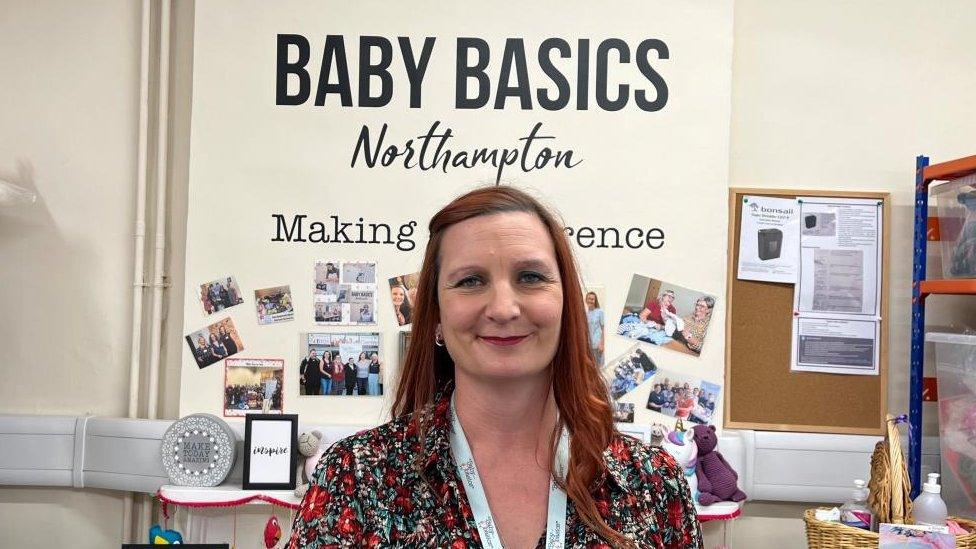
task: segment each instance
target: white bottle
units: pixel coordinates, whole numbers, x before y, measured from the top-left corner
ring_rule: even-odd
[[[922,487],[922,492],[913,502],[913,517],[916,524],[920,524],[936,526],[945,526],[947,518],[947,508],[945,503],[940,496],[941,488],[938,473],[929,473],[928,480]]]
[[[871,530],[873,519],[873,514],[868,506],[867,501],[869,493],[864,480],[858,479],[854,481],[855,488],[852,492],[851,499],[844,504],[840,509],[841,515],[841,522],[846,525],[867,530]]]

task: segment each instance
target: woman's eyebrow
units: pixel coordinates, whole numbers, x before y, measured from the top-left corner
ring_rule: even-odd
[[[453,279],[459,276],[463,273],[476,272],[481,268],[475,265],[464,265],[459,267],[458,267],[447,273],[444,279]]]
[[[549,270],[553,270],[553,266],[549,262],[539,259],[532,258],[518,261],[513,265],[518,269],[531,269],[547,271]]]

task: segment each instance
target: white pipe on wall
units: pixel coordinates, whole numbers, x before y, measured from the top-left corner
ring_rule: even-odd
[[[152,319],[151,324],[148,401],[147,414],[149,419],[157,419],[159,365],[161,348],[162,304],[162,297],[165,281],[166,206],[168,167],[168,124],[170,39],[170,0],[162,0],[160,23],[159,83],[157,120],[156,195],[155,215],[156,219],[154,253],[153,258],[154,272],[152,288]]]
[[[140,93],[138,139],[136,211],[134,231],[133,291],[131,349],[130,356],[128,418],[138,418],[141,364],[142,322],[146,266],[145,262],[146,210],[149,120],[149,88],[151,17],[151,5],[149,0],[142,0],[140,76]],[[134,542],[132,528],[133,493],[129,492],[125,495],[123,504],[122,539],[124,543]]]
[[[150,350],[147,397],[147,418],[156,420],[158,413],[158,387],[160,354],[162,345],[163,291],[165,284],[165,253],[167,209],[168,155],[170,35],[170,26],[171,4],[170,0],[162,0],[160,7],[158,81],[158,98],[156,128],[156,194],[153,262],[154,270],[152,286],[152,313],[150,331]],[[152,521],[152,498],[145,495],[142,498],[142,511],[139,532],[147,532]]]

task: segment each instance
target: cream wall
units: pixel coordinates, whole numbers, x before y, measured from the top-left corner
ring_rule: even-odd
[[[137,127],[139,3],[126,1],[73,3],[2,0],[0,10],[0,75],[0,178],[38,189],[38,204],[19,210],[0,209],[0,299],[10,312],[0,331],[0,369],[6,382],[0,385],[0,413],[121,415],[125,413],[128,366],[132,212]],[[976,63],[976,12],[970,2],[822,2],[738,0],[735,7],[730,184],[740,186],[882,189],[893,192],[890,389],[892,410],[906,409],[912,181],[914,155],[925,152],[935,161],[973,154],[976,114],[970,98]],[[122,498],[112,492],[0,487],[0,544],[14,546],[73,542],[76,547],[117,547]],[[190,23],[186,3],[177,2],[174,36],[179,62],[174,61],[172,199],[177,206],[171,216],[173,293],[181,293],[182,225],[185,192],[188,83]],[[735,526],[735,547],[763,548],[804,547],[800,504],[753,504]],[[177,414],[181,336],[172,326],[167,332],[167,370],[161,379],[164,417]],[[949,311],[929,316],[942,324],[966,319],[974,309],[944,300],[929,303]],[[170,295],[172,325],[182,318],[182,295]],[[704,245],[703,253],[725,253],[724,242]],[[708,541],[717,541],[717,527],[706,524]]]

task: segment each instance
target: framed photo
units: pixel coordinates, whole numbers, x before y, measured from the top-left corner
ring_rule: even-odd
[[[248,414],[245,419],[245,439],[242,488],[246,490],[294,490],[296,483],[296,472],[298,415],[294,414],[277,415],[273,414]]]

